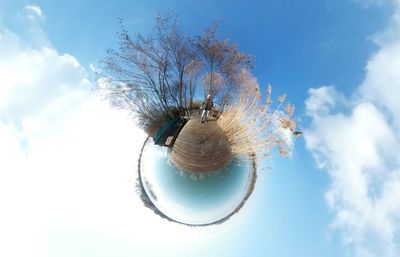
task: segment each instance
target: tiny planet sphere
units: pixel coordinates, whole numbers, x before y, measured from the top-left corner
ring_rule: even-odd
[[[254,159],[239,158],[232,152],[231,143],[215,117],[210,117],[208,121],[200,122],[200,117],[195,113],[189,117],[181,117],[172,119],[162,126],[153,137],[153,145],[148,137],[143,146],[139,160],[139,183],[142,200],[146,206],[162,217],[170,221],[190,226],[204,226],[221,224],[239,211],[253,192],[257,175],[256,170],[256,164]]]

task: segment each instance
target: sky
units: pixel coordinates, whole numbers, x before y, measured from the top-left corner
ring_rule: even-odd
[[[0,256],[38,256],[42,257],[81,256],[231,256],[318,257],[322,256],[391,257],[400,256],[400,154],[400,4],[399,0],[334,0],[193,1],[40,1],[0,0]],[[221,225],[202,228],[192,228],[165,221],[143,206],[134,188],[135,184],[138,153],[145,136],[125,111],[113,108],[93,91],[94,77],[93,72],[108,49],[117,47],[118,17],[123,18],[129,31],[149,33],[156,13],[172,10],[179,14],[183,29],[187,34],[200,34],[214,20],[221,20],[219,36],[237,44],[241,50],[256,56],[254,73],[263,88],[271,82],[274,94],[288,93],[288,100],[296,105],[295,117],[305,137],[297,139],[292,158],[267,159],[260,164],[259,176],[254,193],[239,213]]]

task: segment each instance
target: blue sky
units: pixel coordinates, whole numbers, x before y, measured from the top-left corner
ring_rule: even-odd
[[[400,29],[400,4],[399,0],[283,1],[46,1],[0,1],[0,207],[0,256],[7,256],[291,256],[400,256],[400,250],[400,129]],[[296,119],[305,136],[297,141],[292,158],[267,160],[261,165],[271,167],[260,172],[255,192],[240,213],[222,225],[205,228],[189,228],[166,222],[143,207],[134,190],[136,154],[144,137],[124,111],[113,109],[90,90],[94,79],[90,66],[97,66],[106,49],[117,46],[118,17],[124,18],[128,31],[147,33],[151,28],[154,16],[169,9],[179,13],[183,29],[189,34],[199,34],[214,20],[222,20],[218,35],[238,44],[242,50],[256,56],[255,75],[263,88],[270,81],[275,95],[287,93],[288,99],[296,105]]]

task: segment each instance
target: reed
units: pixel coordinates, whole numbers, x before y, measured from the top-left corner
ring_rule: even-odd
[[[267,158],[272,156],[277,153],[284,156],[290,154],[293,136],[302,134],[299,131],[294,134],[296,126],[296,122],[292,119],[295,108],[293,104],[288,103],[284,106],[286,95],[282,95],[277,98],[277,104],[273,105],[272,94],[272,89],[271,85],[267,85],[266,96],[263,98],[260,92],[258,83],[254,77],[248,72],[242,72],[241,76],[241,88],[239,96],[225,109],[218,122],[227,137],[228,141],[230,142],[233,155],[237,158],[253,159],[258,158]]]

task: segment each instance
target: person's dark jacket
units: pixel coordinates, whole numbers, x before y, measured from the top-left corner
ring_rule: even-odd
[[[205,110],[210,110],[213,108],[213,104],[214,105],[212,100],[210,99],[206,99],[203,104]]]

